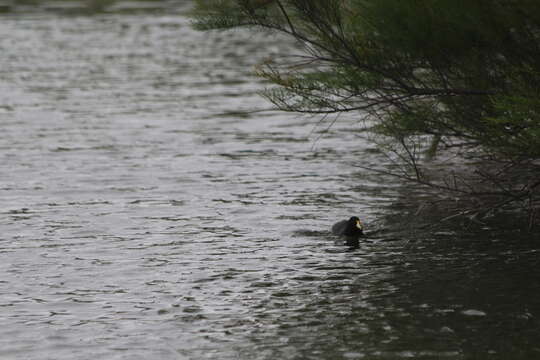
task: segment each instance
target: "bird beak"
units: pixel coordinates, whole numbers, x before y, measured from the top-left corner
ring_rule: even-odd
[[[357,219],[356,224],[357,228],[361,230],[363,230],[363,226],[361,222],[358,220]]]

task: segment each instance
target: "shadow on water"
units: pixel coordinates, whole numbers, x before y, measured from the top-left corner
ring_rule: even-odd
[[[421,226],[427,219],[414,221],[410,216],[419,208],[416,200],[411,198],[416,191],[405,186],[393,205],[386,207],[387,214],[372,223],[370,231],[358,250],[351,252],[342,249],[325,250],[329,256],[324,265],[318,264],[312,269],[320,275],[308,278],[310,290],[302,293],[294,311],[290,309],[291,303],[284,300],[280,307],[288,308],[293,315],[273,319],[273,323],[278,329],[269,336],[256,334],[253,341],[268,349],[268,358],[275,356],[276,341],[282,344],[277,357],[287,359],[364,359],[390,359],[403,358],[426,359],[531,359],[540,357],[540,347],[537,341],[540,336],[540,271],[540,243],[536,235],[516,228],[509,217],[501,220],[498,226],[481,228],[470,223],[465,228],[456,224],[442,224],[428,228]],[[330,233],[302,230],[295,234],[303,237],[328,238]],[[443,218],[445,213],[429,213],[431,220]]]
[[[446,214],[431,212],[430,219],[412,219],[418,208],[417,190],[403,185],[391,204],[384,207],[386,213],[367,224],[369,230],[359,249],[351,251],[341,246],[334,246],[334,239],[329,230],[298,229],[290,234],[294,238],[312,239],[310,253],[294,259],[292,267],[304,274],[290,277],[287,284],[268,286],[268,299],[253,311],[253,324],[250,337],[253,344],[236,350],[245,358],[262,359],[394,359],[403,358],[428,359],[539,359],[540,317],[540,243],[536,235],[516,228],[510,218],[502,219],[497,227],[481,227],[468,223],[442,224],[428,228],[420,226],[427,221],[443,218]],[[368,187],[351,185],[359,199],[367,199],[379,190],[383,193],[388,179],[375,174],[361,174],[363,180],[378,180],[379,186]],[[334,206],[344,206],[337,201]],[[314,256],[315,252],[325,257]]]
[[[319,249],[327,253],[327,259],[311,265],[310,275],[303,278],[304,284],[295,291],[279,292],[272,295],[278,300],[267,304],[266,312],[259,321],[269,322],[263,331],[255,331],[252,337],[258,353],[243,350],[248,357],[258,358],[309,359],[389,359],[404,358],[427,359],[531,359],[540,357],[540,347],[537,340],[540,336],[540,303],[537,298],[540,293],[540,244],[527,234],[484,230],[461,232],[412,232],[392,229],[390,224],[385,224],[388,228],[365,240],[358,251],[350,252],[337,248]],[[321,233],[301,231],[302,236],[324,237]],[[283,309],[279,316],[269,315],[278,309]]]

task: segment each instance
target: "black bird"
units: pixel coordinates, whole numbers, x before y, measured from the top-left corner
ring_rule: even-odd
[[[359,248],[359,238],[364,236],[363,231],[364,228],[358,217],[354,216],[349,219],[338,222],[332,226],[332,233],[341,237],[345,239],[345,245],[355,248]]]

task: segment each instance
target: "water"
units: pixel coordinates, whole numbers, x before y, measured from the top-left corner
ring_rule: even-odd
[[[113,11],[89,15],[72,5],[57,3],[3,14],[0,19],[0,272],[0,359],[417,359],[540,359],[539,243],[531,235],[493,230],[408,231],[403,203],[413,201],[415,193],[392,180],[358,169],[354,164],[377,166],[385,159],[363,139],[358,115],[341,118],[326,132],[330,121],[272,111],[252,112],[271,108],[256,92],[266,85],[252,76],[253,66],[270,54],[289,53],[295,45],[257,32],[199,33],[191,29],[183,6],[147,2],[142,12],[136,3],[123,2]],[[373,235],[355,252],[335,245],[329,232],[332,222],[359,214]]]

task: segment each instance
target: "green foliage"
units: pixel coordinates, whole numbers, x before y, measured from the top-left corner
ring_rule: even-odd
[[[502,169],[486,182],[501,189],[500,193],[518,200],[528,197],[531,206],[535,186],[540,188],[540,170],[538,164],[540,157],[540,9],[536,0],[294,0],[198,0],[195,12],[196,26],[202,29],[250,26],[288,34],[302,44],[304,56],[299,60],[270,61],[258,68],[258,74],[279,86],[268,91],[265,95],[282,110],[312,113],[335,113],[360,110],[368,113],[375,122],[374,130],[393,139],[403,148],[406,155],[399,157],[414,169],[416,179],[424,183],[420,176],[417,146],[413,152],[408,144],[423,144],[426,136],[434,139],[429,150],[433,155],[439,143],[453,149],[463,148],[467,158],[482,162],[487,158]],[[521,177],[508,176],[508,185],[502,177],[508,175],[507,169],[520,165],[528,167]],[[514,182],[519,190],[514,191]]]
[[[540,9],[534,1],[480,0],[472,2],[463,0],[413,0],[409,1],[377,0],[200,0],[196,9],[196,26],[202,29],[252,26],[288,33],[301,42],[310,58],[305,67],[297,66],[293,72],[287,67],[272,63],[258,70],[260,75],[282,87],[267,94],[268,98],[285,110],[322,113],[369,109],[378,115],[379,129],[393,136],[399,130],[408,135],[433,134],[456,137],[478,142],[491,150],[516,155],[537,155],[537,86],[540,82]]]

